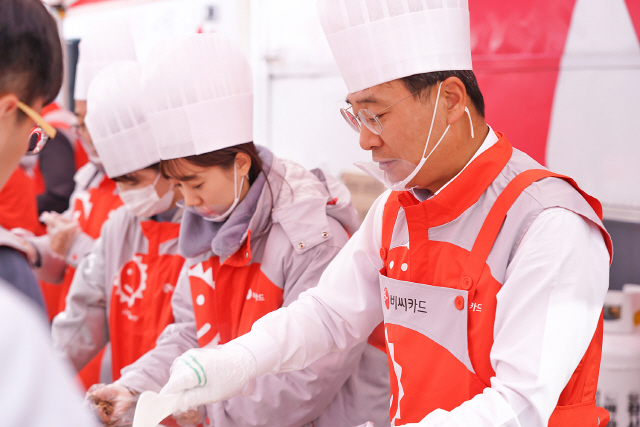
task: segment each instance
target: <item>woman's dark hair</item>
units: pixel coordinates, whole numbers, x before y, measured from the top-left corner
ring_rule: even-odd
[[[127,174],[112,178],[113,181],[118,182],[131,184],[136,185],[139,181],[135,174],[136,173],[129,173]],[[160,171],[160,163],[156,163],[142,169],[150,169],[155,171],[158,172]]]
[[[15,94],[20,100],[28,105],[32,105],[36,100],[42,98],[45,105],[53,101],[59,92],[63,77],[63,65],[62,48],[55,20],[49,13],[40,0],[1,0],[0,5],[0,95],[11,93]]]
[[[469,96],[478,114],[484,118],[485,112],[485,106],[484,99],[479,87],[475,74],[470,70],[459,70],[457,71],[442,71],[412,75],[401,79],[407,89],[412,93],[420,91],[421,92],[416,94],[416,98],[420,97],[423,90],[432,88],[439,82],[443,81],[450,77],[457,77],[462,81]]]
[[[207,167],[218,166],[224,169],[230,169],[233,165],[237,154],[242,153],[247,154],[251,160],[251,165],[248,177],[251,185],[262,171],[264,173],[262,162],[257,152],[257,150],[253,142],[249,142],[238,145],[198,155],[189,156],[182,158],[189,163],[201,167]],[[178,162],[179,158],[178,159],[162,160],[160,163],[160,172],[167,178],[173,178],[179,180],[187,176],[181,169]]]

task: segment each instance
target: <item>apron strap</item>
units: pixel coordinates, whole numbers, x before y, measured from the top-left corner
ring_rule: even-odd
[[[398,199],[400,192],[393,191],[389,196],[385,204],[383,212],[380,257],[384,262],[387,258],[391,243],[394,227],[400,207]]]
[[[462,280],[463,289],[473,290],[474,289],[486,264],[489,255],[508,212],[515,201],[526,188],[533,183],[547,177],[555,177],[570,180],[570,178],[542,169],[532,169],[519,174],[509,183],[498,197],[488,214],[480,231],[475,241],[470,254],[463,271]]]

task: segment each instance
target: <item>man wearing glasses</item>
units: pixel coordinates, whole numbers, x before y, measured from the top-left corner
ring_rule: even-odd
[[[257,375],[301,369],[328,352],[343,351],[363,340],[383,320],[391,380],[390,419],[392,425],[441,426],[570,427],[607,425],[608,413],[594,405],[602,343],[602,306],[607,289],[611,242],[602,224],[600,202],[582,192],[571,179],[553,174],[511,145],[505,135],[490,128],[484,120],[484,102],[472,70],[468,5],[466,0],[428,1],[383,1],[319,0],[320,20],[349,93],[342,115],[358,134],[361,148],[372,152],[372,162],[357,165],[389,188],[373,205],[362,225],[322,275],[318,286],[302,294],[296,302],[257,321],[250,333],[215,349],[192,349],[176,360],[163,393],[182,393],[175,408],[179,409],[230,397]]]
[[[2,23],[0,27],[0,187],[4,185],[17,166],[21,157],[25,154],[36,154],[43,148],[48,139],[55,136],[56,130],[42,119],[39,113],[43,106],[51,102],[57,95],[63,78],[61,46],[55,22],[44,7],[39,1],[12,1],[0,3]],[[23,246],[6,230],[0,228],[0,277],[17,287],[40,305],[43,304],[38,285],[23,254]],[[28,15],[29,19],[19,17]]]

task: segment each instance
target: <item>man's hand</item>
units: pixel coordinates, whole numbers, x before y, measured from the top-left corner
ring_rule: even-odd
[[[98,416],[101,422],[107,427],[128,422],[132,422],[136,402],[140,393],[133,391],[128,388],[116,383],[107,385],[103,384],[96,384],[89,388],[85,398],[89,405]]]
[[[43,212],[40,217],[40,221],[44,223],[47,227],[47,233],[49,237],[51,249],[57,254],[65,258],[79,230],[79,225],[76,219],[69,219],[55,212]]]
[[[200,408],[194,409],[190,409],[189,411],[173,415],[173,417],[180,426],[185,427],[194,427],[200,424],[204,421],[205,417],[205,410],[203,406],[198,407]]]
[[[177,412],[186,412],[190,409],[206,404],[225,400],[240,393],[248,382],[256,376],[257,364],[253,355],[243,346],[231,343],[213,348],[190,349],[174,361],[171,368],[171,375],[168,382],[159,394],[182,393],[176,408]]]

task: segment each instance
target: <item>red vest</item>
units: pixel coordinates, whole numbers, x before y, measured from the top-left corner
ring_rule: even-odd
[[[496,295],[501,288],[499,272],[492,272],[487,261],[507,214],[522,191],[531,184],[545,177],[555,177],[567,180],[579,193],[575,197],[584,197],[600,219],[602,214],[599,202],[580,190],[572,180],[541,169],[524,171],[513,178],[493,202],[470,251],[452,242],[430,240],[430,230],[470,214],[469,208],[482,197],[489,198],[486,191],[511,159],[512,149],[506,138],[499,134],[500,140],[474,161],[450,186],[448,199],[443,202],[443,196],[420,202],[408,192],[393,192],[384,207],[381,256],[385,264],[380,276],[392,395],[390,415],[397,425],[418,422],[435,409],[452,410],[492,385],[489,380],[495,375],[490,362],[496,306]],[[598,413],[594,405],[602,343],[602,317],[591,344],[562,394],[548,426],[559,427],[598,426],[598,415],[602,421],[609,418],[605,411]],[[404,214],[411,244],[391,247],[400,207]],[[611,253],[611,240],[602,227],[604,238]],[[464,193],[465,197],[454,199],[450,196]],[[594,222],[601,226],[595,214],[591,212]]]
[[[190,267],[189,276],[199,345],[203,347],[209,343],[223,344],[250,331],[253,323],[266,314],[281,307],[283,302],[283,291],[269,280],[261,270],[259,263],[251,263],[250,233],[243,247],[221,264],[217,255]]]
[[[134,255],[132,260],[124,264],[113,280],[109,319],[109,332],[111,344],[113,381],[120,377],[120,370],[134,362],[145,353],[155,347],[156,339],[168,324],[173,323],[173,315],[171,307],[171,298],[185,259],[178,255],[164,254],[159,253],[161,243],[178,238],[180,223],[147,221],[141,223],[142,231],[148,242],[148,253],[139,253]]]

